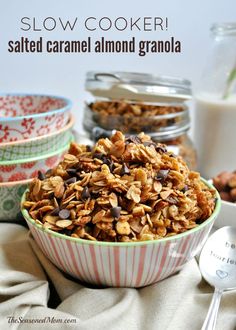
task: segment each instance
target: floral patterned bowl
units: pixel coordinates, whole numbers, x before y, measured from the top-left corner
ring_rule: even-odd
[[[0,161],[9,161],[21,159],[25,159],[33,157],[36,157],[40,155],[46,155],[49,153],[55,152],[64,145],[68,145],[72,138],[72,133],[71,131],[74,124],[74,118],[71,116],[69,121],[67,125],[63,128],[53,133],[47,134],[43,136],[30,139],[23,140],[12,142],[0,143]]]
[[[0,143],[8,142],[37,137],[54,132],[64,127],[68,121],[71,107],[72,105],[71,101],[63,97],[52,96],[48,95],[18,94],[0,94]]]
[[[32,179],[28,180],[20,181],[15,182],[1,183],[0,184],[0,194],[1,198],[0,199],[0,221],[13,220],[15,220],[17,216],[20,212],[20,201],[23,194],[28,185],[31,181]]]
[[[18,181],[30,179],[35,177],[38,175],[38,171],[45,172],[58,164],[69,147],[69,143],[74,139],[72,137],[71,140],[65,145],[55,152],[48,154],[30,158],[10,161],[4,161],[0,162],[0,182],[5,182]]]

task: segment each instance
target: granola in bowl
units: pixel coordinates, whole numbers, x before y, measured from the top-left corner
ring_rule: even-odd
[[[64,156],[64,160],[44,176],[40,173],[38,178],[34,179],[30,185],[23,206],[34,220],[45,228],[76,238],[94,241],[121,242],[133,242],[159,239],[182,233],[196,227],[211,216],[215,207],[215,191],[207,186],[201,179],[199,173],[190,171],[184,161],[167,150],[164,144],[156,144],[144,133],[126,138],[121,132],[117,131],[112,137],[98,140],[93,148],[83,145],[72,143],[68,153]]]

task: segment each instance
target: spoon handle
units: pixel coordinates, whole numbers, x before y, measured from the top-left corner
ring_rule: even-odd
[[[218,311],[223,290],[222,290],[215,288],[215,289],[210,306],[205,320],[201,330],[214,330],[215,328]]]

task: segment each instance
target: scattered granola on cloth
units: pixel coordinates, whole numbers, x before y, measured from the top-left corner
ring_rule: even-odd
[[[215,191],[210,189],[202,182],[198,173],[190,171],[182,159],[167,151],[164,145],[155,143],[146,135],[142,133],[137,136],[126,137],[118,131],[109,139],[100,139],[92,149],[88,146],[72,143],[69,152],[58,166],[45,175],[40,172],[38,177],[32,181],[24,205],[33,219],[44,227],[73,237],[91,240],[123,242],[158,239],[184,232],[199,225],[211,215],[215,206]]]

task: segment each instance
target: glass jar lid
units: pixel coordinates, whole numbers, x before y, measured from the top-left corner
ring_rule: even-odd
[[[150,74],[126,72],[102,72],[92,71],[87,73],[86,80],[86,89],[93,95],[97,97],[106,98],[116,100],[121,100],[145,102],[179,103],[191,98],[191,84],[188,80],[166,76],[157,76]]]

